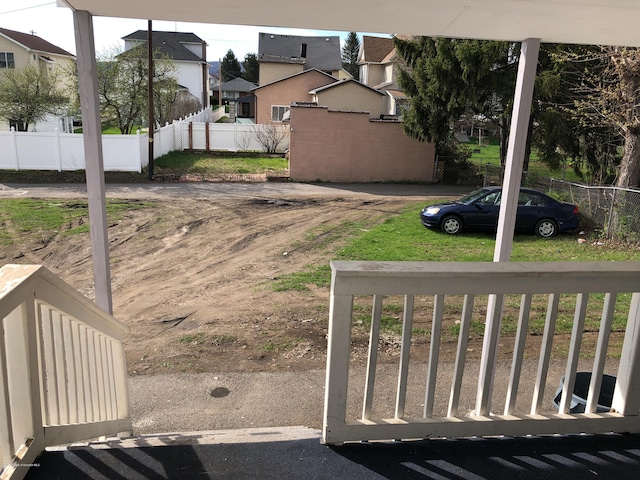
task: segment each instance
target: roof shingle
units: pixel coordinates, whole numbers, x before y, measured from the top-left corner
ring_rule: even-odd
[[[152,37],[153,49],[177,61],[183,61],[202,62],[204,59],[187,48],[184,44],[194,44],[201,45],[204,41],[192,33],[156,31],[152,31]],[[134,41],[142,45],[146,44],[147,38],[147,30],[139,30],[122,38],[124,40]]]
[[[65,56],[74,57],[73,54],[63,49],[52,44],[36,35],[24,33],[3,28],[0,28],[0,34],[31,50]]]
[[[330,36],[314,37],[272,34],[259,32],[258,59],[267,62],[304,63],[306,69],[316,69],[324,71],[333,71],[342,69],[340,45],[340,38],[336,36]]]

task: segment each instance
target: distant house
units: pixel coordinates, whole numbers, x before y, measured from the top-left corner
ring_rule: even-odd
[[[312,96],[312,102],[318,105],[325,106],[335,111],[367,112],[371,118],[379,118],[386,115],[386,98],[385,94],[367,86],[353,79],[347,79],[334,82],[314,89],[309,92]]]
[[[153,49],[172,59],[176,68],[178,84],[199,101],[204,108],[210,106],[210,100],[209,66],[206,59],[206,42],[193,33],[156,31],[152,31],[152,43]],[[126,50],[146,45],[147,39],[147,30],[139,30],[123,38]]]
[[[315,89],[337,82],[338,80],[325,72],[315,69],[311,69],[296,73],[267,84],[262,84],[253,90],[256,97],[256,124],[279,123],[286,119],[292,102],[313,102],[313,96],[310,92]]]
[[[61,75],[61,80],[69,86],[73,84],[72,78],[64,73],[71,71],[71,67],[75,62],[75,56],[63,49],[35,35],[15,31],[0,27],[0,69],[15,68],[22,68],[28,65],[38,65],[42,71],[48,72],[58,69]],[[69,114],[60,116],[50,116],[44,121],[29,126],[29,130],[73,132],[73,119]],[[12,125],[11,122],[0,122],[0,130],[9,130]]]
[[[250,118],[255,118],[255,95],[251,92],[258,86],[241,78],[236,78],[227,82],[223,82],[220,88],[222,95],[222,103],[230,106],[229,112],[231,117]]]
[[[386,37],[363,36],[358,57],[358,63],[360,70],[360,81],[370,87],[385,94],[387,99],[386,115],[401,116],[403,106],[407,99],[397,82],[398,67],[397,62],[397,55],[392,38]]]
[[[315,69],[328,74],[337,79],[347,78],[348,74],[342,70],[340,40],[338,36],[330,36],[314,37],[272,34],[260,32],[259,37],[258,51],[259,71],[259,85],[265,85],[307,70]]]

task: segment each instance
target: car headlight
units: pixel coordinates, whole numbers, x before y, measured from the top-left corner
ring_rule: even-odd
[[[423,210],[425,214],[430,215],[434,215],[439,213],[440,209],[440,207],[439,207],[431,206],[433,207],[428,207]]]

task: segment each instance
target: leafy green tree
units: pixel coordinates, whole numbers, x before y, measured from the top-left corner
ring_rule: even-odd
[[[69,94],[62,85],[59,78],[59,72],[55,69],[50,71],[43,69],[36,65],[30,64],[22,68],[15,68],[3,69],[0,75],[0,117],[17,124],[17,131],[27,131],[30,125],[42,120],[51,114],[61,114],[69,105]]]
[[[242,74],[242,69],[240,64],[233,51],[230,48],[222,59],[220,68],[221,72],[222,82],[226,82],[236,78],[240,78]]]
[[[134,48],[124,52],[114,49],[104,54],[97,65],[98,89],[100,104],[102,123],[107,126],[116,126],[122,134],[131,134],[136,125],[140,125],[147,116],[148,94],[148,65],[146,48]],[[157,52],[154,58],[154,113],[158,122],[162,124],[172,119],[169,114],[177,97],[178,85],[174,75],[175,66],[170,58],[164,57]]]
[[[256,53],[247,53],[244,58],[242,65],[244,72],[241,77],[254,84],[258,84],[259,80],[259,62]]]
[[[619,161],[617,152],[622,141],[613,127],[604,125],[598,118],[582,114],[576,104],[579,100],[580,94],[576,92],[574,87],[580,84],[584,69],[601,69],[595,64],[589,65],[588,62],[572,62],[570,58],[590,56],[600,51],[600,47],[593,46],[561,45],[548,44],[541,48],[539,62],[540,66],[536,86],[536,99],[534,106],[536,113],[536,128],[533,132],[533,141],[540,159],[554,170],[561,169],[563,174],[567,168],[572,168],[576,174],[590,183],[603,184],[612,182],[615,177],[615,169]]]
[[[359,74],[358,57],[361,44],[360,40],[356,32],[349,32],[342,50],[341,59],[342,57],[342,66],[354,79],[359,80]]]
[[[560,64],[567,79],[571,102],[563,107],[585,131],[604,133],[604,138],[611,138],[612,133],[617,136],[622,146],[622,153],[615,185],[621,187],[634,187],[640,184],[640,96],[640,48],[598,46],[589,48],[567,47],[558,51],[555,58]],[[609,157],[604,156],[605,163]]]

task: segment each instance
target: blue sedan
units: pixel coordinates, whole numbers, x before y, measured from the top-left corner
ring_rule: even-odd
[[[487,229],[496,231],[502,194],[502,187],[487,187],[475,191],[455,201],[427,206],[422,209],[420,217],[423,225],[430,228],[438,228],[446,234],[457,234],[466,229]],[[559,232],[575,230],[578,226],[578,205],[560,202],[543,193],[534,190],[522,188],[519,194],[516,221],[516,230],[523,232],[533,232],[539,236],[547,238],[553,237]]]

